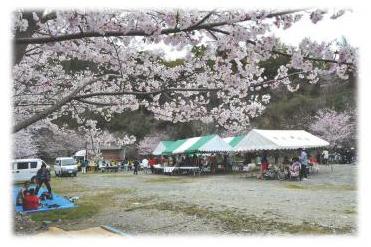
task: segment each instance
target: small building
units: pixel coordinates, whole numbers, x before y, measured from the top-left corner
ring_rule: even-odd
[[[101,152],[104,160],[117,161],[121,161],[125,159],[125,153],[123,149],[121,148],[116,148],[113,147],[109,148],[101,149]]]
[[[114,161],[121,161],[125,159],[125,150],[121,148],[117,147],[105,147],[101,149],[103,160]],[[80,150],[75,153],[74,158],[77,160],[84,160],[85,158],[89,159],[89,154],[87,158],[86,155],[86,150]]]

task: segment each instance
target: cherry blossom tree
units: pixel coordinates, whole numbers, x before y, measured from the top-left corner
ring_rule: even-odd
[[[66,151],[75,152],[82,149],[87,149],[89,158],[98,159],[101,157],[101,149],[107,147],[113,146],[122,148],[127,145],[132,145],[136,140],[135,136],[130,136],[124,133],[120,135],[104,131],[96,126],[97,122],[89,119],[85,124],[81,126],[76,130],[70,129],[65,126],[59,126],[50,122],[46,123],[42,121],[38,122],[27,128],[13,134],[14,145],[13,149],[14,151],[13,158],[19,158],[36,157],[42,152],[47,153],[49,157],[55,157],[66,153]],[[48,130],[49,134],[41,134],[44,130]]]
[[[137,146],[138,152],[138,154],[143,155],[147,155],[151,154],[158,144],[161,141],[169,139],[169,138],[166,134],[162,133],[159,134],[150,136],[145,136],[142,140],[138,142]]]
[[[332,147],[340,145],[348,145],[355,140],[356,126],[355,117],[353,111],[337,112],[332,109],[325,108],[318,111],[314,121],[310,126],[310,130],[321,137],[329,142]]]
[[[35,157],[38,153],[38,149],[34,139],[33,135],[29,129],[25,129],[20,131],[15,134],[13,140],[14,140],[13,147],[13,157],[20,159],[25,158]]]
[[[314,24],[326,16],[335,19],[344,14],[343,10],[331,13],[325,10],[224,10],[203,11],[199,10],[116,10],[108,9],[97,12],[88,10],[67,10],[43,12],[15,11],[13,21],[15,58],[13,68],[13,105],[15,122],[12,132],[17,132],[40,121],[49,122],[65,115],[69,115],[82,125],[89,123],[84,113],[88,111],[100,113],[108,122],[114,113],[122,113],[143,107],[153,113],[155,118],[175,122],[198,120],[207,123],[213,122],[233,132],[248,129],[250,119],[260,115],[270,100],[269,94],[261,94],[262,89],[274,89],[282,84],[292,91],[297,90],[301,82],[316,83],[320,75],[334,74],[345,80],[349,73],[356,72],[357,49],[347,45],[337,47],[335,43],[316,42],[306,38],[297,46],[283,46],[274,35],[274,28],[288,29],[303,18],[310,18]],[[281,56],[289,57],[290,62],[280,66],[275,76],[268,79],[259,63]],[[187,51],[184,60],[175,66],[170,66],[164,58],[165,52],[161,45]],[[88,64],[75,71],[67,71],[65,64],[75,61]],[[154,46],[159,49],[148,49]]]
[[[87,144],[86,148],[88,152],[88,156],[95,160],[101,159],[102,157],[101,153],[101,149],[108,146],[114,146],[122,148],[127,145],[132,145],[137,139],[133,136],[124,135],[122,136],[116,136],[113,134],[102,130],[96,126],[97,122],[89,119],[85,125],[79,127],[78,131],[83,134],[84,139],[87,140]]]

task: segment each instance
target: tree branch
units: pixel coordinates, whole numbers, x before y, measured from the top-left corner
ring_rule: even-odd
[[[78,39],[86,38],[103,37],[108,37],[131,36],[151,36],[152,34],[147,33],[142,30],[132,30],[134,31],[122,32],[118,31],[96,32],[92,32],[65,34],[55,36],[45,37],[23,37],[17,38],[13,41],[16,45],[27,44],[43,44],[55,42],[59,42]],[[231,23],[224,21],[211,23],[201,24],[197,26],[193,26],[183,29],[175,28],[171,28],[163,29],[159,34],[172,34],[182,32],[186,32],[198,30],[209,29],[216,27],[228,25],[235,23],[247,21],[251,20],[251,17],[247,16],[246,18]],[[266,18],[272,18],[278,16],[290,14],[297,12],[303,11],[305,9],[298,9],[294,10],[290,10],[272,13],[267,15]]]
[[[167,88],[169,89],[164,89],[153,91],[148,92],[138,91],[131,91],[127,92],[123,91],[119,92],[100,92],[74,96],[73,99],[76,100],[84,99],[93,97],[98,96],[112,96],[129,95],[144,96],[154,94],[158,94],[166,92],[204,92],[219,91],[223,89],[219,88],[189,88],[191,89],[183,88]]]
[[[119,105],[116,103],[104,103],[92,101],[87,100],[83,99],[73,99],[82,103],[83,103],[91,105],[102,106],[110,106]]]
[[[215,14],[215,10],[211,10],[213,11],[210,11],[207,15],[194,25],[192,26],[195,27],[196,27],[200,25],[206,21],[214,12]]]
[[[303,56],[303,59],[313,61],[321,62],[334,63],[343,64],[351,66],[355,64],[352,63],[346,62],[339,62],[335,60],[326,59],[311,57],[307,56]],[[289,57],[290,57],[293,55],[276,50],[268,50],[266,51],[271,52],[275,54],[284,56]],[[231,34],[227,31],[222,30],[217,28],[212,28],[209,30],[216,32],[222,33],[226,35],[230,35]],[[245,42],[255,45],[258,43],[256,41],[248,40]]]
[[[101,77],[100,77],[93,80],[87,82],[73,90],[70,94],[56,102],[53,106],[51,106],[43,111],[43,112],[34,115],[14,125],[13,129],[13,133],[15,133],[27,127],[36,122],[45,118],[52,113],[56,111],[66,104],[73,100],[76,95],[77,94],[87,86],[92,84],[102,79]],[[116,76],[118,75],[112,74],[109,75],[112,76]]]

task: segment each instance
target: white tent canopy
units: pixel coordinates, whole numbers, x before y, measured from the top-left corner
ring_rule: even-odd
[[[330,144],[328,142],[303,130],[268,130],[252,129],[234,148],[235,151],[246,151],[269,150],[291,149],[306,148],[311,148],[328,146]]]
[[[85,158],[86,154],[86,150],[79,150],[81,151],[77,151],[74,155],[75,156],[84,156]]]

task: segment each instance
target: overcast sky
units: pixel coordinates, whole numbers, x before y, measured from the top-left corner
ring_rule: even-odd
[[[357,36],[357,32],[355,22],[355,13],[347,11],[345,14],[337,19],[333,20],[326,16],[320,21],[316,24],[313,24],[308,18],[304,18],[290,28],[286,30],[279,29],[275,32],[277,36],[281,38],[283,42],[294,45],[298,44],[304,37],[309,37],[313,40],[320,41],[330,41],[341,38],[342,36],[346,37],[347,41],[353,46],[358,46],[359,42],[359,37]]]

